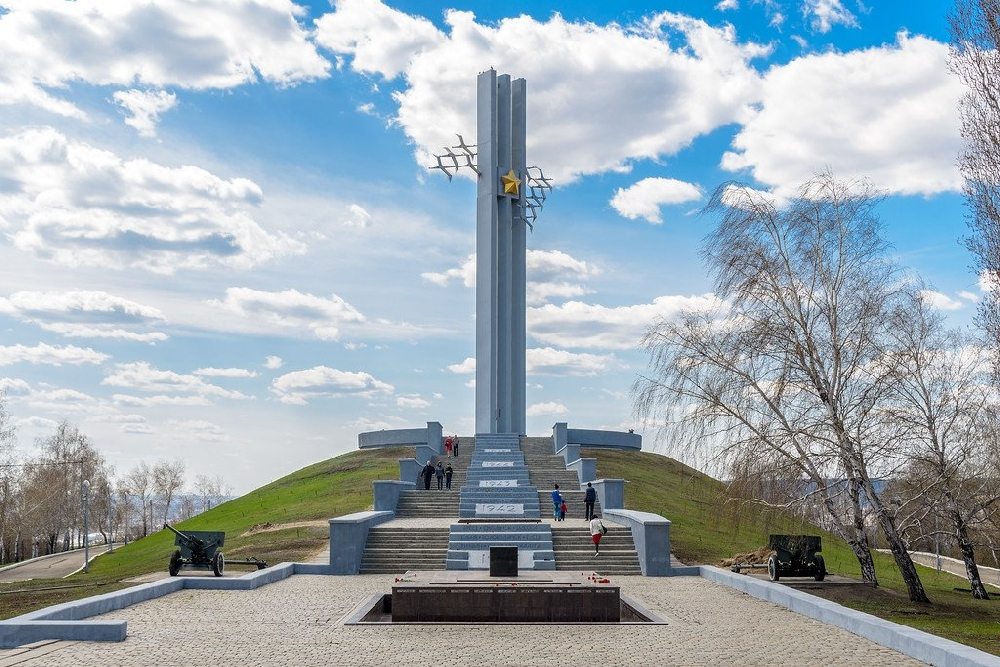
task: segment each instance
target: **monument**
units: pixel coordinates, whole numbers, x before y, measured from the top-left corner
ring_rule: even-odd
[[[459,168],[466,167],[477,173],[476,374],[475,418],[476,434],[503,434],[526,435],[525,363],[526,343],[525,323],[526,301],[526,234],[551,187],[539,169],[526,165],[526,84],[524,79],[511,80],[510,75],[499,75],[492,69],[479,74],[477,81],[477,144],[469,147],[459,135],[459,144],[438,157],[436,167],[451,177]]]

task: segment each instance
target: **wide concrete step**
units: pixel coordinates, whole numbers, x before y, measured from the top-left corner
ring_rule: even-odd
[[[443,563],[402,562],[400,563],[373,564],[368,566],[362,565],[359,574],[403,574],[409,571],[439,571],[445,569]]]
[[[369,530],[368,539],[361,563],[360,573],[365,574],[404,573],[408,570],[443,570],[447,553],[449,528],[437,528],[383,527],[377,526]]]
[[[552,532],[553,538],[553,550],[555,554],[557,570],[594,570],[604,574],[641,575],[641,568],[630,529],[617,526],[610,526],[607,534],[602,537],[600,544],[600,556],[595,557],[591,534],[588,526],[565,527],[565,522],[561,522]]]

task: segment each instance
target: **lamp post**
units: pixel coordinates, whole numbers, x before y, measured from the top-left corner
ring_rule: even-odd
[[[936,567],[937,572],[940,573],[941,571],[940,540],[940,536],[938,524],[939,520],[937,515],[935,512],[935,545]]]
[[[89,574],[89,536],[88,511],[90,484],[89,480],[83,480],[82,485],[82,498],[84,529],[84,541],[85,559],[84,572]]]
[[[108,504],[108,542],[109,552],[113,554],[113,495],[110,486],[106,486],[105,488]]]
[[[124,527],[123,544],[128,545],[128,531],[129,529],[128,524],[129,512],[128,493],[123,491],[122,496],[123,519]]]

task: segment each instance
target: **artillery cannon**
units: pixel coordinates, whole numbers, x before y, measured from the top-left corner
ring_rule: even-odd
[[[223,576],[226,561],[223,554],[219,549],[224,545],[225,533],[220,531],[190,531],[186,533],[179,531],[165,522],[164,527],[175,534],[174,544],[179,548],[171,554],[168,567],[169,576],[176,576],[181,568],[211,570],[217,578]],[[260,569],[267,567],[267,562],[254,558],[241,560],[231,560],[228,564],[245,565],[253,565]]]
[[[823,581],[827,573],[823,556],[817,552],[822,551],[821,538],[817,536],[771,534],[769,538],[769,548],[776,552],[769,557],[767,565],[769,580],[778,581],[781,576],[811,576],[817,581]]]

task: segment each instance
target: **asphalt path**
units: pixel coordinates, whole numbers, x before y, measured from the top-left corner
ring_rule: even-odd
[[[79,549],[32,559],[8,566],[0,570],[0,583],[22,581],[45,578],[54,579],[63,578],[83,569],[85,560],[85,553],[83,549]],[[107,550],[107,545],[102,545],[91,546],[89,550],[91,559]]]
[[[1000,570],[977,563],[980,577],[984,584],[995,589],[1000,589]],[[941,556],[941,570],[963,578],[967,578],[964,561],[948,557]],[[935,554],[924,552],[910,552],[912,560],[917,564],[936,569],[937,565]]]

